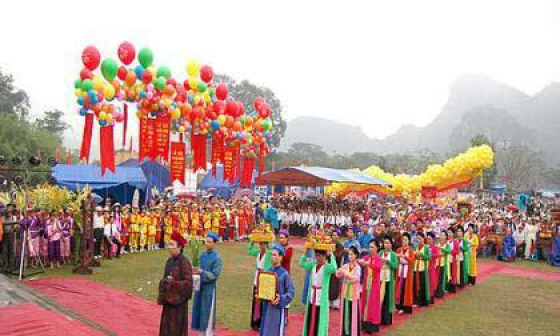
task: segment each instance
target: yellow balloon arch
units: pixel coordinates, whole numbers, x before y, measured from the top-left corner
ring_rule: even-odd
[[[420,193],[423,187],[430,187],[439,190],[445,190],[468,183],[481,174],[483,170],[491,167],[493,163],[494,154],[490,146],[485,145],[473,147],[453,158],[448,159],[443,165],[439,164],[431,164],[424,173],[417,175],[400,174],[396,175],[386,172],[377,166],[371,166],[362,171],[374,177],[379,178],[389,183],[391,187],[374,187],[361,185],[342,183],[334,183],[325,190],[330,194],[345,195],[351,192],[356,192],[372,190],[387,194],[400,195],[416,195]]]

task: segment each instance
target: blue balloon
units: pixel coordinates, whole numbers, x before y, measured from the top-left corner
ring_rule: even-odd
[[[141,79],[142,78],[142,74],[144,70],[144,69],[141,65],[137,65],[135,69],[135,72],[138,79]]]
[[[100,126],[106,126],[107,125],[107,121],[105,120],[100,120],[99,122]]]
[[[144,99],[144,97],[145,99],[147,95],[145,91],[141,90],[139,94],[140,98]]]
[[[78,104],[83,106],[85,103],[85,99],[82,97],[81,97],[77,99]]]
[[[93,96],[95,97],[91,97],[90,102],[91,100],[91,104],[96,104],[98,103],[98,99],[97,96]]]
[[[218,120],[213,120],[211,123],[212,128],[215,130],[221,129],[220,128],[220,124]]]
[[[80,108],[80,112],[79,112],[81,116],[86,116],[86,115],[88,111],[88,110],[84,108]]]
[[[193,104],[194,100],[194,97],[192,95],[188,95],[187,99],[189,103],[189,104]]]
[[[236,134],[238,135],[236,136],[237,140],[242,140],[243,138],[243,134],[240,132]]]

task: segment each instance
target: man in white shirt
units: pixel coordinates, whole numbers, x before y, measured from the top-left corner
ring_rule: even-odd
[[[105,224],[103,212],[103,208],[97,205],[96,211],[93,217],[93,232],[95,241],[94,250],[94,258],[97,259],[101,258],[101,248],[104,237],[104,230]]]
[[[104,239],[107,252],[108,259],[111,259],[112,255],[112,248],[111,250],[113,244],[117,246],[116,253],[116,258],[120,258],[121,243],[120,241],[119,230],[118,232],[115,222],[114,224],[114,219],[111,214],[109,222],[105,224],[104,231]]]
[[[516,251],[518,256],[520,256],[524,245],[525,245],[525,237],[524,226],[521,224],[517,226],[517,230],[513,233],[513,237],[516,243]]]

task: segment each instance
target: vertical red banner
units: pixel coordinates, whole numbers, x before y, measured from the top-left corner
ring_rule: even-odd
[[[206,135],[198,134],[191,134],[191,142],[193,157],[193,171],[195,172],[201,169],[206,170],[206,139],[207,139]]]
[[[223,180],[232,183],[235,181],[234,171],[235,167],[235,160],[237,148],[235,147],[226,147],[224,153],[224,167]]]
[[[184,142],[171,142],[171,147],[170,168],[171,182],[178,181],[184,185],[185,183],[186,153],[186,148]]]
[[[156,147],[156,120],[147,118],[141,118],[139,128],[139,161],[141,162],[146,157],[154,161],[157,156]]]
[[[242,165],[241,167],[242,162],[242,158],[240,153],[240,149],[239,146],[236,146],[235,157],[235,162],[236,164],[235,169],[234,180],[239,179],[241,175],[241,171]]]
[[[161,114],[156,117],[156,151],[156,155],[166,162],[169,162],[169,154],[170,132],[170,126],[171,118],[170,114]]]
[[[242,173],[240,179],[240,187],[243,188],[250,188],[252,184],[252,180],[253,172],[255,164],[255,158],[245,157],[243,157],[243,168]]]
[[[217,176],[217,163],[220,162],[224,163],[224,139],[218,136],[214,136],[213,135],[211,151],[212,149],[211,156],[212,172],[212,176],[215,177]]]
[[[89,113],[85,115],[85,121],[83,135],[82,142],[79,159],[80,161],[85,160],[86,164],[89,164],[89,160],[91,144],[92,137],[93,123],[93,114]]]
[[[115,171],[115,154],[113,132],[113,126],[105,126],[100,128],[100,151],[101,171],[102,177],[105,173],[106,169],[108,169],[114,173]]]
[[[265,162],[266,150],[263,142],[260,146],[259,151],[259,166],[258,177],[260,178],[265,168]]]
[[[122,143],[123,149],[125,148],[126,144],[127,131],[128,119],[128,106],[125,102],[123,105],[123,130]]]

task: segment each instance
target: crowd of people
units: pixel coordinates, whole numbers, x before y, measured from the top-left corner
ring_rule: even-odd
[[[390,198],[344,199],[320,196],[303,198],[287,194],[273,199],[255,201],[248,198],[233,201],[210,197],[179,200],[153,200],[145,206],[123,205],[109,201],[95,209],[93,220],[95,258],[120,258],[121,254],[138,253],[164,248],[174,251],[160,288],[160,303],[174,302],[175,297],[166,297],[166,288],[177,294],[175,279],[182,276],[182,286],[195,286],[194,278],[199,278],[199,288],[195,293],[195,310],[193,314],[193,328],[211,336],[215,321],[215,285],[221,271],[221,261],[213,246],[219,242],[244,240],[259,223],[267,222],[278,236],[278,244],[251,242],[247,253],[256,258],[256,273],[253,287],[256,292],[258,272],[267,271],[277,273],[277,299],[270,301],[261,301],[254,296],[250,318],[250,327],[261,330],[261,335],[283,335],[287,321],[287,311],[296,291],[290,278],[294,248],[288,243],[291,236],[306,236],[320,233],[330,236],[335,248],[331,251],[309,249],[296,261],[305,271],[305,284],[301,294],[307,312],[303,335],[328,335],[329,309],[339,309],[341,316],[341,335],[359,335],[360,330],[371,334],[392,323],[393,314],[411,314],[415,307],[430,305],[447,294],[476,284],[477,258],[494,254],[499,260],[513,261],[519,258],[548,260],[553,265],[560,266],[560,230],[548,215],[555,201],[534,197],[521,204],[511,197],[501,196],[470,197],[460,201],[455,198],[441,199],[436,202],[415,202]],[[29,267],[38,267],[41,262],[52,268],[77,260],[83,230],[70,209],[43,210],[30,208],[24,213],[10,204],[3,211],[2,221],[16,223],[12,236],[21,239],[25,231]],[[188,240],[196,237],[205,237],[207,251],[201,255],[200,267],[191,269],[189,261],[182,259],[182,248]],[[166,324],[162,316],[162,326],[174,322],[178,309],[163,310],[173,316]],[[19,241],[12,245],[20,251],[21,245]],[[177,266],[187,267],[177,274]]]

